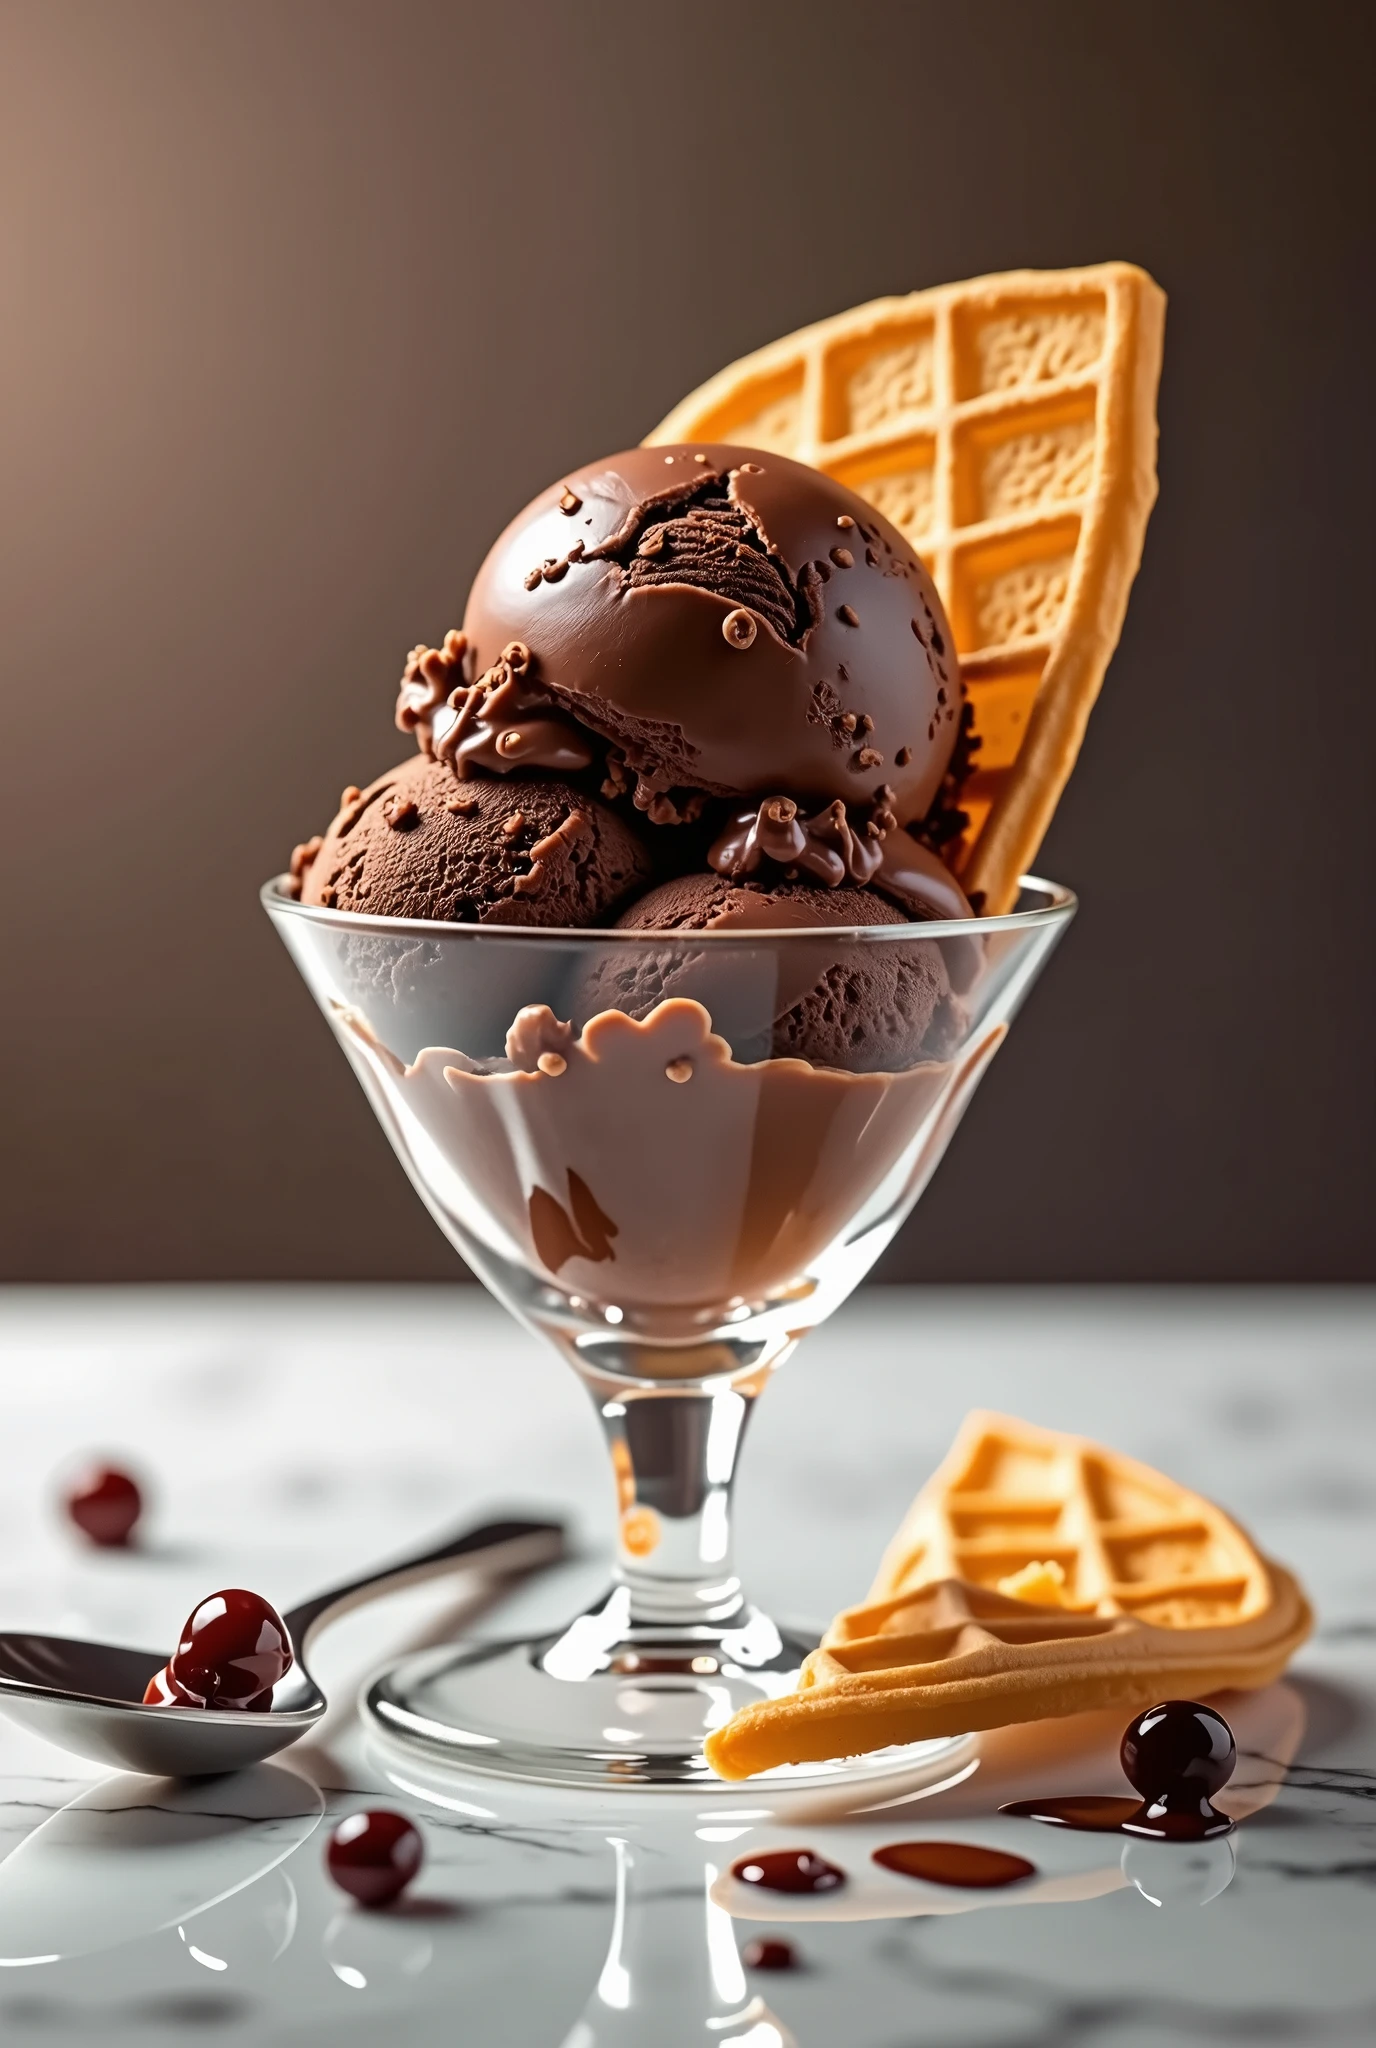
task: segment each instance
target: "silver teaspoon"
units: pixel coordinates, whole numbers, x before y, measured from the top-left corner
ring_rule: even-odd
[[[294,1652],[294,1665],[275,1687],[269,1712],[143,1706],[146,1684],[165,1663],[167,1655],[60,1637],[0,1633],[0,1713],[60,1748],[107,1765],[155,1776],[193,1776],[235,1771],[259,1762],[309,1733],[326,1711],[327,1699],[308,1671],[306,1657],[312,1637],[324,1623],[383,1591],[417,1583],[459,1564],[488,1577],[518,1576],[559,1559],[565,1550],[565,1530],[559,1523],[509,1519],[480,1525],[300,1604],[283,1617]]]

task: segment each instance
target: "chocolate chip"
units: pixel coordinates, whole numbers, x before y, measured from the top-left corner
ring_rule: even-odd
[[[844,530],[853,528],[855,524],[854,519],[848,515],[843,514],[838,516],[836,523],[838,527]]]
[[[854,609],[848,605],[843,605],[838,608],[837,616],[840,622],[850,627],[858,627],[859,621]]]
[[[856,757],[856,764],[861,770],[883,765],[883,755],[871,746],[860,749]]]
[[[668,1062],[665,1068],[666,1077],[672,1082],[682,1084],[691,1080],[693,1073],[693,1063],[690,1057],[680,1056]]]
[[[540,1072],[552,1078],[562,1075],[567,1070],[567,1059],[557,1052],[547,1051],[539,1055],[536,1064]]]
[[[854,558],[851,551],[843,546],[837,545],[830,550],[830,557],[837,567],[846,568],[852,567]]]
[[[912,756],[910,747],[905,745],[898,749],[895,756],[895,764],[900,767],[906,767],[910,763]]]
[[[565,486],[558,502],[560,510],[570,516],[581,510],[582,500],[570,487]]]
[[[537,568],[529,572],[524,579],[524,586],[527,591],[532,591],[539,587],[543,579],[543,573],[541,569]]]
[[[722,623],[722,632],[729,645],[741,650],[750,647],[757,636],[758,623],[752,612],[739,606],[728,613]]]

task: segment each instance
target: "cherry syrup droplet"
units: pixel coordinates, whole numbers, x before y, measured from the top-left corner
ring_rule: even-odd
[[[794,1850],[759,1852],[741,1857],[732,1866],[732,1875],[743,1883],[765,1890],[793,1894],[812,1894],[833,1891],[846,1883],[844,1872],[811,1850]]]
[[[991,1889],[1018,1883],[1036,1874],[1034,1864],[1020,1856],[967,1843],[938,1841],[913,1841],[891,1844],[874,1851],[872,1860],[883,1868],[924,1881],[958,1888]]]
[[[289,1637],[280,1616],[261,1596],[243,1589],[224,1589],[201,1602],[184,1625],[178,1647],[165,1668],[148,1684],[144,1704],[267,1712],[270,1708],[272,1687],[285,1675],[293,1660]]]
[[[1152,1833],[1192,1840],[1228,1830],[1232,1821],[1211,1805],[1212,1796],[1226,1784],[1235,1768],[1236,1746],[1230,1726],[1219,1712],[1198,1702],[1174,1700],[1158,1704],[1136,1718],[1126,1731],[1119,1749],[1124,1772],[1143,1799],[1143,1811],[1129,1825],[1133,1832]]]
[[[798,1963],[797,1952],[792,1942],[780,1936],[764,1936],[755,1938],[748,1942],[742,1952],[742,1960],[747,1970],[782,1971],[794,1969]]]
[[[138,1485],[129,1474],[115,1467],[97,1466],[88,1470],[70,1485],[64,1494],[64,1505],[69,1518],[91,1542],[101,1547],[118,1547],[126,1544],[138,1522],[142,1511],[142,1497]]]
[[[1164,1841],[1197,1842],[1229,1834],[1236,1823],[1211,1805],[1211,1797],[1231,1778],[1236,1756],[1235,1740],[1225,1719],[1213,1708],[1191,1701],[1166,1701],[1147,1710],[1130,1724],[1119,1749],[1124,1771],[1142,1797],[1137,1801],[1120,1797],[1081,1796],[1010,1802],[999,1810],[1074,1829],[1118,1833]]]
[[[423,1861],[424,1847],[420,1831],[405,1815],[387,1809],[371,1809],[350,1814],[336,1827],[327,1845],[326,1864],[330,1877],[342,1889],[366,1906],[384,1905],[396,1899],[416,1875]]]

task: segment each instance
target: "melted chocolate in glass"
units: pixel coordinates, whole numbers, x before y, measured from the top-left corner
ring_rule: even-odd
[[[1036,1874],[1036,1865],[1019,1856],[966,1843],[935,1841],[912,1841],[887,1845],[874,1852],[872,1860],[882,1867],[902,1875],[952,1887],[975,1889],[997,1888],[1020,1882]]]
[[[1168,1701],[1152,1707],[1132,1722],[1123,1737],[1120,1753],[1124,1771],[1141,1799],[1083,1796],[1011,1802],[1000,1810],[1077,1830],[1121,1833],[1166,1841],[1195,1842],[1231,1833],[1235,1822],[1210,1803],[1232,1774],[1237,1753],[1232,1732],[1223,1716],[1206,1705],[1188,1701]]]

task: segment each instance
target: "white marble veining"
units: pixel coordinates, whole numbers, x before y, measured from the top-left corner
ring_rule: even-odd
[[[757,1924],[790,1930],[806,1966],[790,1974],[745,1974],[736,1951],[753,1932],[722,1873],[747,1844],[791,1838],[777,1823],[676,1809],[662,1816],[455,1782],[364,1750],[351,1709],[356,1684],[388,1652],[453,1625],[444,1594],[422,1589],[340,1622],[311,1660],[333,1703],[322,1732],[259,1773],[189,1789],[112,1779],[0,1721],[0,2035],[23,2044],[126,2039],[288,2044],[375,2039],[502,2048],[667,2048],[694,2040],[808,2048],[1155,2048],[1168,2042],[1370,2042],[1376,2020],[1376,1302],[1337,1293],[870,1291],[806,1344],[763,1400],[742,1470],[739,1549],[753,1591],[787,1618],[819,1622],[866,1584],[877,1552],[969,1405],[990,1405],[1102,1437],[1222,1500],[1307,1581],[1321,1625],[1295,1668],[1292,1697],[1238,1709],[1248,1774],[1280,1795],[1239,1829],[1233,1879],[1202,1907],[1220,1872],[993,1817],[993,1769],[902,1813],[793,1829],[852,1871],[847,1918],[821,1901]],[[511,1504],[569,1512],[590,1555],[470,1624],[489,1632],[561,1617],[600,1582],[612,1511],[600,1440],[575,1381],[474,1288],[12,1291],[0,1294],[0,1622],[158,1647],[213,1584],[249,1583],[282,1605],[462,1519]],[[429,1862],[404,1910],[367,1916],[329,1887],[319,1857],[330,1818],[379,1796],[421,1817]],[[1040,1867],[1035,1895],[949,1894],[872,1875],[867,1856],[883,1839],[932,1831],[1019,1848]],[[81,1549],[52,1510],[63,1461],[93,1450],[128,1459],[156,1493],[145,1546],[125,1557]],[[1081,1730],[1056,1765],[1115,1790],[1110,1732]],[[1289,1768],[1269,1756],[1303,1707],[1306,1727]]]

